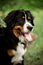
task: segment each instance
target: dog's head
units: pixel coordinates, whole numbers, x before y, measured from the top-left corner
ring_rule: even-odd
[[[13,34],[18,38],[18,37],[23,36],[27,38],[29,35],[30,31],[32,31],[34,25],[33,21],[33,17],[30,11],[26,10],[15,10],[17,11],[13,11],[9,14],[8,15],[5,19],[4,21],[5,21],[9,30],[12,30]],[[32,36],[32,35],[31,34],[31,36]]]

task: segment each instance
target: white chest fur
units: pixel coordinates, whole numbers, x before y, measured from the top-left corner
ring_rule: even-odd
[[[22,56],[25,54],[26,50],[25,48],[24,50],[24,45],[19,42],[17,48],[15,49],[17,49],[15,53],[14,54],[14,56],[11,60],[12,63],[18,62],[19,63],[23,60]],[[12,51],[14,52],[14,50]]]

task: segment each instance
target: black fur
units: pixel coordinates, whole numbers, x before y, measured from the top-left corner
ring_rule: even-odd
[[[33,17],[30,12],[31,11],[21,10],[14,10],[16,11],[12,11],[12,12],[7,15],[9,16],[6,16],[4,20],[7,25],[7,27],[5,28],[0,28],[0,65],[14,65],[10,62],[12,57],[8,56],[7,51],[9,49],[15,49],[16,51],[16,47],[18,44],[19,40],[14,34],[13,36],[12,29],[15,25],[19,25],[23,26],[25,22],[25,20],[21,18],[23,14],[25,16],[24,14],[26,14],[28,18],[29,15],[31,18],[31,24],[34,25],[33,21]],[[19,65],[24,65],[24,59],[21,64],[16,64]]]

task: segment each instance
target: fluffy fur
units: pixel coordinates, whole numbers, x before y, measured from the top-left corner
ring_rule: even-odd
[[[24,34],[30,32],[32,29],[34,25],[33,21],[33,17],[30,11],[24,10],[16,10],[14,11],[13,11],[6,16],[4,20],[7,26],[6,28],[0,28],[0,65],[14,65],[12,64],[17,65],[24,65],[24,55],[26,51],[26,46],[27,40],[25,38]]]

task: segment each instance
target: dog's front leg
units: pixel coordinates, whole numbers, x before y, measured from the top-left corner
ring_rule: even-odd
[[[24,57],[23,55],[23,60],[19,63],[15,65],[24,65]]]

